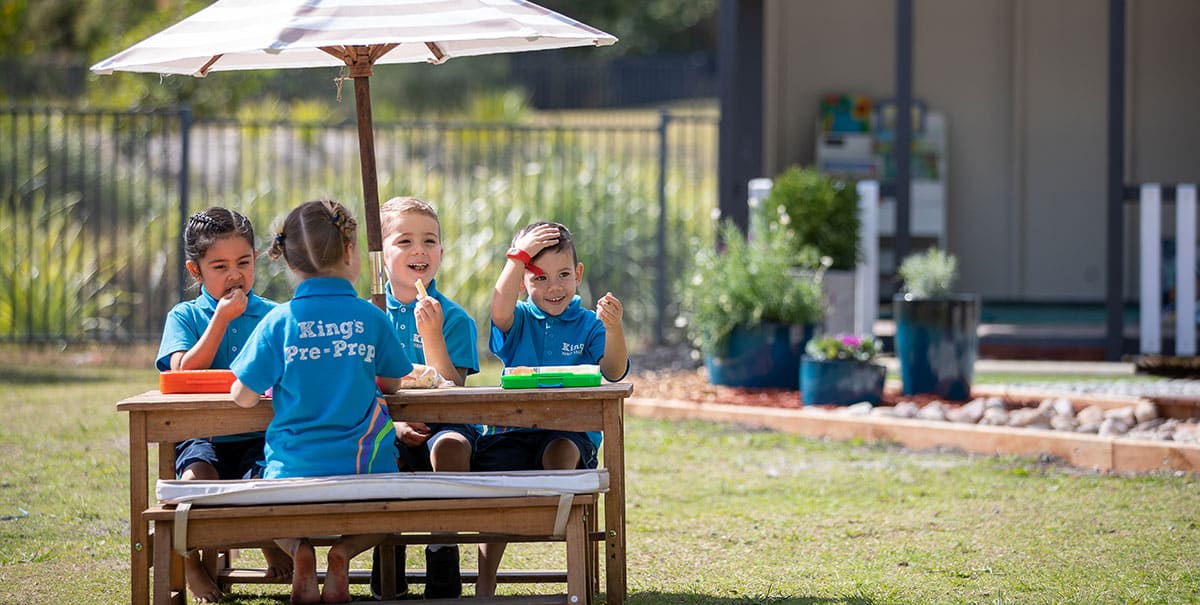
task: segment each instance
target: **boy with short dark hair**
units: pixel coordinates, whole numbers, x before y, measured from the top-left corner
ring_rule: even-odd
[[[599,299],[595,311],[584,308],[576,291],[583,278],[584,265],[579,262],[570,232],[560,223],[536,222],[518,231],[492,295],[490,349],[508,367],[598,364],[605,379],[615,382],[624,378],[630,369],[622,322],[623,309],[619,300],[609,292]],[[539,429],[485,426],[476,445],[475,468],[485,471],[596,468],[601,434]],[[494,596],[496,586],[496,575],[506,543],[481,544],[476,596]],[[521,292],[527,294],[528,300],[518,301]]]

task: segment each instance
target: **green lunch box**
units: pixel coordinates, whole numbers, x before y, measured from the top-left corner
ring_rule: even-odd
[[[555,388],[566,387],[580,387],[599,386],[601,382],[600,370],[598,365],[575,365],[571,366],[547,366],[533,367],[533,373],[528,373],[529,368],[522,368],[523,372],[519,374],[513,373],[518,368],[504,368],[501,377],[501,387],[507,389]]]

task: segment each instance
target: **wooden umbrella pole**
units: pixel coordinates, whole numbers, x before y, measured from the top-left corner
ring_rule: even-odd
[[[386,299],[385,295],[386,275],[383,261],[381,227],[371,104],[369,78],[371,74],[371,64],[353,64],[349,70],[354,82],[361,174],[364,198],[364,219],[366,227],[371,277],[371,298],[373,303],[386,313]]]

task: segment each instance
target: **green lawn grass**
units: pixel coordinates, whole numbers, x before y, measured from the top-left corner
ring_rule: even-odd
[[[910,452],[886,445],[822,441],[729,425],[627,420],[629,590],[631,604],[881,603],[1191,603],[1200,601],[1200,529],[1200,483],[1191,475],[1107,476],[1011,457],[982,457],[953,452]],[[117,399],[156,387],[156,375],[148,370],[77,368],[5,357],[0,374],[0,603],[42,602],[92,604],[129,602],[126,417],[113,408]],[[563,559],[558,546],[513,544],[505,562],[511,568],[554,566]],[[236,603],[274,604],[287,593],[283,586],[239,587]],[[410,563],[421,568],[420,552],[410,548]],[[474,553],[464,548],[464,566],[474,567]],[[502,592],[519,593],[531,587],[502,587]],[[356,594],[365,599],[365,587],[355,586]]]

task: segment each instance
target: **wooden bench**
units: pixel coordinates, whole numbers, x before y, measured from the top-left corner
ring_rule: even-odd
[[[549,577],[565,579],[568,594],[539,599],[521,597],[522,602],[587,603],[599,585],[599,556],[594,546],[589,550],[589,538],[604,542],[604,577],[607,603],[620,605],[626,597],[623,449],[623,401],[632,393],[632,385],[621,384],[565,389],[507,390],[496,387],[468,387],[404,392],[387,397],[392,418],[439,422],[471,422],[577,431],[600,430],[605,434],[600,465],[609,472],[609,491],[601,496],[577,495],[572,499],[565,536],[546,531],[548,520],[558,517],[559,498],[554,496],[513,506],[496,498],[474,499],[394,500],[305,505],[274,505],[248,512],[245,507],[192,507],[186,537],[190,544],[206,547],[234,546],[249,547],[283,534],[258,532],[260,527],[277,527],[271,517],[313,515],[323,520],[322,533],[380,533],[380,522],[392,524],[387,531],[402,532],[391,541],[401,543],[470,543],[498,537],[508,541],[566,541],[569,568],[562,574],[502,574],[499,580],[541,580]],[[155,602],[177,602],[183,600],[182,560],[175,552],[175,509],[149,504],[149,446],[157,444],[159,479],[173,479],[174,443],[192,437],[264,430],[273,414],[267,399],[254,408],[238,408],[226,394],[166,395],[153,391],[120,401],[117,409],[129,413],[130,445],[131,603],[145,605],[149,599],[151,562],[154,566]],[[219,570],[219,582],[264,582],[272,580],[250,572],[224,569]],[[382,549],[382,577],[385,589],[394,586],[390,549]],[[367,574],[355,571],[351,581],[364,581]],[[368,513],[341,513],[344,507]],[[514,522],[537,524],[538,531]],[[446,532],[457,535],[437,536],[428,532]],[[373,519],[369,522],[353,520],[360,516]]]
[[[588,538],[586,517],[596,499],[591,495],[568,495],[495,498],[408,500],[385,500],[251,506],[193,506],[157,505],[145,510],[144,518],[154,523],[153,565],[155,570],[153,591],[155,604],[186,602],[180,551],[193,546],[221,549],[268,541],[275,537],[292,535],[300,528],[313,535],[377,533],[384,527],[390,532],[452,532],[456,541],[473,542],[480,536],[502,536],[541,541],[563,541],[566,545],[566,594],[540,599],[543,603],[585,604],[591,601],[590,567],[587,561]],[[437,539],[451,539],[448,534]]]

